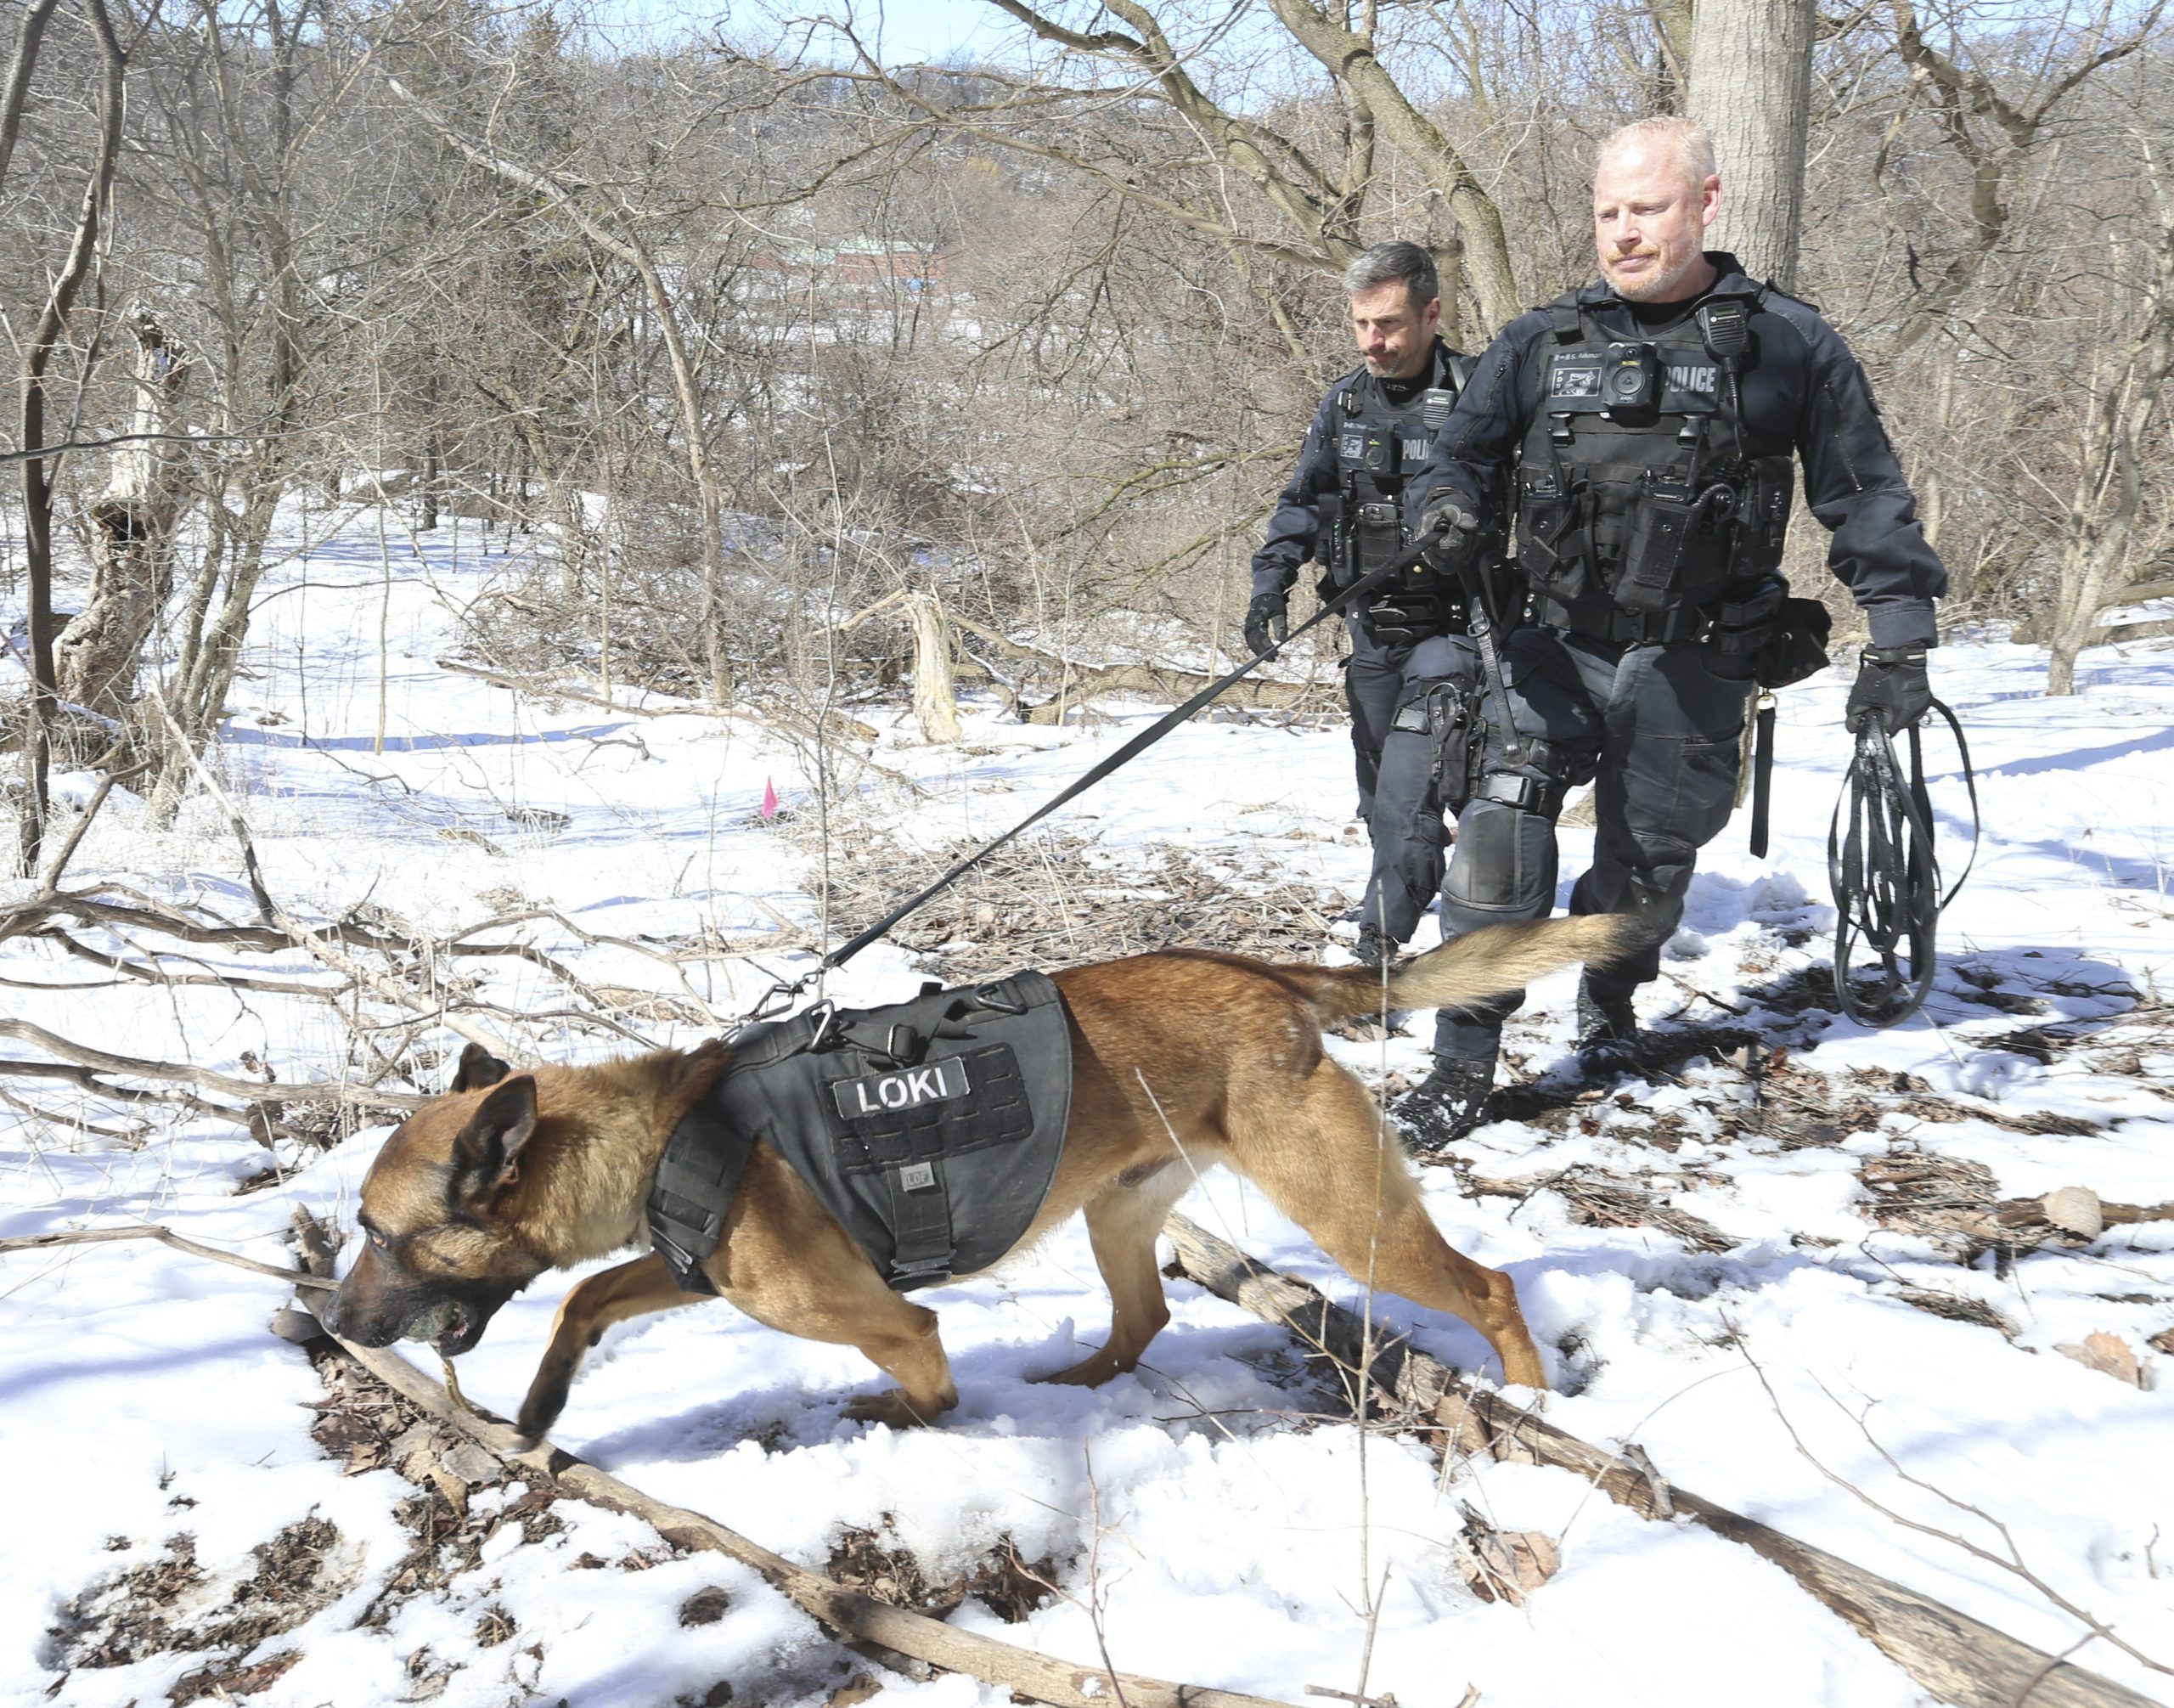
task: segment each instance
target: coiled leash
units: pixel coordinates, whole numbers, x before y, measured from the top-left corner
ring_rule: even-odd
[[[790,984],[780,980],[758,1003],[747,1017],[750,1024],[782,1012],[814,981],[845,963],[981,862],[1045,817],[1112,774],[1209,704],[1287,645],[1363,595],[1418,564],[1433,542],[1431,536],[1424,544],[1371,572],[1322,602],[1316,612],[1266,651],[1254,655],[1142,730],[1020,822],[965,859],[879,921],[822,958],[816,967]]]
[[[1828,848],[1829,877],[1837,910],[1833,979],[1841,1012],[1861,1024],[1879,1029],[1895,1024],[1918,1011],[1930,993],[1937,966],[1936,932],[1940,916],[1961,889],[1974,862],[1981,826],[1974,774],[1962,726],[1948,707],[1935,699],[1930,702],[1954,735],[1973,816],[1970,852],[1963,872],[1942,896],[1931,806],[1924,779],[1920,725],[1908,725],[1909,769],[1906,776],[1890,736],[1876,714],[1866,718],[1831,821]],[[1849,961],[1860,939],[1878,955],[1881,970],[1878,984],[1862,995],[1851,986]]]

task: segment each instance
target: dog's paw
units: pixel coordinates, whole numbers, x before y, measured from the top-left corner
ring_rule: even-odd
[[[1114,1356],[1105,1351],[1096,1353],[1076,1364],[1032,1378],[1039,1384],[1087,1387],[1100,1386],[1120,1373],[1123,1367]]]
[[[848,1421],[884,1423],[900,1429],[923,1426],[932,1421],[932,1414],[926,1415],[915,1406],[902,1389],[892,1389],[878,1394],[857,1396],[846,1404],[842,1414]]]
[[[562,1392],[554,1398],[540,1403],[533,1395],[524,1403],[515,1420],[515,1427],[521,1439],[522,1451],[530,1451],[544,1440],[563,1410],[566,1395]]]

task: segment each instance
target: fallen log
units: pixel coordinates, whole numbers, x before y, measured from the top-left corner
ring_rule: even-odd
[[[1585,1478],[1610,1500],[1653,1519],[1681,1518],[1743,1544],[1780,1567],[1908,1672],[1923,1689],[1954,1708],[2156,1708],[2151,1699],[2036,1648],[1932,1599],[1673,1485],[1630,1459],[1591,1446],[1404,1343],[1384,1345],[1379,1332],[1304,1282],[1266,1267],[1183,1216],[1173,1215],[1165,1228],[1186,1274],[1218,1295],[1284,1327],[1351,1373],[1366,1368],[1368,1380],[1394,1401],[1443,1431],[1448,1447],[1467,1454],[1563,1468]]]

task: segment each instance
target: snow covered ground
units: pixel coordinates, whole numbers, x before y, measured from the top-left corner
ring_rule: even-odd
[[[1567,1082],[1570,977],[1540,988],[1511,1034],[1521,1117],[1483,1129],[1427,1177],[1437,1222],[1460,1249],[1512,1272],[1559,1388],[1547,1415],[1593,1442],[1640,1445],[1665,1477],[2166,1701],[2174,1681],[2088,1631],[2047,1589],[2174,1666],[2174,1220],[2141,1221],[2003,1260],[1940,1233],[1942,1191],[2009,1199],[2076,1185],[2130,1204],[2174,1200],[2174,649],[2151,644],[2090,655],[2075,700],[2042,699],[2042,656],[1990,642],[1943,649],[1935,684],[1969,727],[1986,827],[1975,873],[1944,927],[1950,964],[1923,1017],[1873,1034],[1822,1010],[1827,820],[1845,754],[1839,669],[1784,696],[1772,857],[1752,860],[1739,823],[1711,848],[1645,1017],[1685,1049],[1603,1096]],[[996,1273],[933,1294],[964,1397],[939,1428],[904,1434],[843,1421],[845,1399],[880,1382],[853,1351],[792,1341],[712,1305],[614,1329],[577,1381],[555,1438],[655,1497],[701,1510],[814,1568],[872,1550],[938,1583],[974,1573],[1008,1545],[1064,1592],[1013,1625],[970,1598],[957,1623],[1090,1665],[1101,1636],[1118,1667],[1300,1702],[1311,1684],[1422,1708],[1583,1703],[1906,1705],[1928,1700],[1904,1672],[1770,1564],[1704,1530],[1635,1518],[1557,1469],[1432,1463],[1418,1441],[1328,1418],[1287,1335],[1180,1280],[1148,1367],[1092,1392],[1033,1384],[1101,1338],[1107,1305],[1077,1226]],[[280,1284],[158,1245],[76,1245],[0,1256],[0,1697],[90,1705],[231,1695],[271,1705],[717,1703],[820,1703],[869,1667],[740,1566],[674,1550],[640,1524],[489,1480],[434,1508],[336,1408],[303,1352],[265,1332]],[[791,815],[808,796],[796,748],[751,722],[541,704],[439,668],[463,607],[504,566],[436,536],[383,578],[367,518],[296,560],[267,595],[216,766],[248,817],[273,893],[312,922],[373,908],[438,933],[534,905],[563,914],[510,928],[595,984],[696,997],[727,1021],[793,962],[783,951],[685,960],[686,986],[640,946],[747,943],[815,915],[808,840],[762,816],[772,785]],[[65,1084],[0,1077],[0,1237],[156,1221],[193,1240],[281,1265],[297,1206],[348,1225],[383,1128],[272,1158],[227,1124],[86,1102]],[[1057,820],[1119,860],[1174,845],[1311,886],[1334,912],[1362,882],[1344,733],[1197,721]],[[289,1081],[352,1073],[348,1034],[321,1006],[274,992],[121,983],[45,939],[0,942],[0,1013],[120,1052]],[[842,811],[920,843],[996,832],[1141,724],[1146,707],[1083,732],[1011,725],[979,707],[960,747],[928,749],[891,724],[875,771]],[[116,797],[69,877],[251,915],[222,814],[200,799],[164,834]],[[1349,1302],[1360,1293],[1250,1188],[1219,1176],[1181,1207],[1208,1227]],[[1521,1607],[1476,1598],[1455,1564],[1466,1514],[1558,1541],[1562,1569]],[[473,1399],[511,1412],[571,1276],[550,1276],[503,1311],[460,1373]],[[831,982],[847,1003],[909,995],[921,973],[883,944]],[[1405,1034],[1333,1046],[1368,1079],[1423,1072],[1424,1017]],[[1378,1312],[1460,1367],[1478,1367],[1476,1335],[1393,1298]],[[957,1708],[1006,1700],[966,1678],[876,1677],[885,1700]],[[556,987],[523,962],[489,962],[479,989],[516,1007]],[[2098,1333],[2141,1361],[2137,1382],[2060,1352]],[[692,1017],[637,1023],[659,1042],[705,1036]],[[1935,790],[1951,828],[1967,820],[1950,761]],[[251,964],[321,978],[301,954]],[[1591,832],[1565,831],[1565,887]],[[85,927],[101,954],[144,946]],[[2044,1589],[1993,1562],[2011,1547]]]

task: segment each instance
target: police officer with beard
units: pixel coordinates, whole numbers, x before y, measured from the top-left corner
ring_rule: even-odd
[[[1401,497],[1450,414],[1467,363],[1438,336],[1440,307],[1437,268],[1430,252],[1413,242],[1391,241],[1372,246],[1349,266],[1343,280],[1363,364],[1336,382],[1322,402],[1253,566],[1253,590],[1243,630],[1249,649],[1269,652],[1287,633],[1287,592],[1309,557],[1326,566],[1320,589],[1327,597],[1410,549]],[[1376,966],[1410,937],[1443,880],[1446,813],[1462,806],[1470,782],[1465,740],[1472,728],[1476,664],[1456,576],[1420,565],[1347,616],[1351,650],[1345,674],[1361,816],[1368,824],[1374,862],[1361,909],[1358,958]]]
[[[1832,533],[1828,564],[1866,612],[1871,632],[1845,716],[1853,730],[1874,716],[1895,732],[1929,708],[1926,657],[1946,573],[1922,531],[1861,367],[1812,307],[1747,278],[1732,256],[1701,247],[1722,196],[1709,138],[1689,120],[1661,117],[1625,127],[1602,144],[1593,186],[1600,279],[1515,321],[1490,346],[1406,496],[1407,514],[1446,570],[1468,559],[1484,521],[1512,529],[1533,617],[1505,645],[1507,708],[1490,705],[1480,778],[1462,814],[1441,903],[1445,933],[1550,912],[1557,882],[1555,822],[1568,788],[1593,780],[1597,827],[1594,862],[1572,889],[1571,912],[1630,912],[1650,923],[1648,948],[1625,963],[1586,970],[1578,995],[1578,1045],[1588,1072],[1616,1072],[1636,1063],[1634,991],[1658,975],[1660,945],[1678,922],[1698,849],[1722,829],[1733,809],[1746,702],[1805,614],[1777,573],[1797,459],[1810,510]],[[1439,1149],[1480,1120],[1510,1001],[1439,1015],[1433,1072],[1396,1108],[1415,1146]]]

